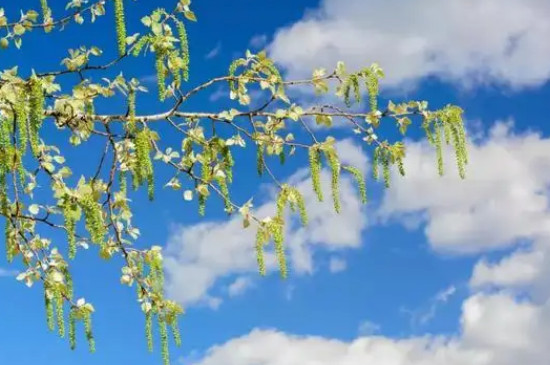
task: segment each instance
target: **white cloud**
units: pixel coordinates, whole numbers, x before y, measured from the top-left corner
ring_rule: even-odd
[[[215,47],[212,49],[205,55],[205,59],[212,59],[219,55],[221,51],[222,47],[221,43],[217,43]]]
[[[391,86],[401,86],[415,82],[424,77],[433,76],[467,85],[489,82],[506,84],[514,88],[533,86],[543,83],[550,77],[550,44],[547,40],[550,32],[550,2],[543,0],[422,0],[413,1],[391,0],[323,0],[317,10],[307,12],[303,19],[292,25],[278,30],[269,48],[274,59],[287,69],[291,77],[310,75],[313,68],[322,67],[333,68],[340,59],[356,69],[377,61],[387,72],[386,83]]]
[[[226,221],[216,222],[204,222],[191,226],[179,226],[175,228],[166,248],[165,256],[165,265],[167,273],[167,292],[170,297],[185,304],[219,304],[221,298],[214,296],[211,290],[219,279],[232,275],[240,275],[258,272],[254,247],[256,231],[252,228],[242,229],[242,218],[236,216]],[[290,183],[297,187],[304,196],[309,215],[309,223],[307,227],[303,227],[294,220],[287,225],[286,244],[292,275],[311,274],[314,269],[313,260],[315,252],[319,250],[327,250],[331,252],[349,248],[358,248],[361,244],[361,233],[366,227],[366,215],[358,199],[355,183],[345,176],[340,185],[342,209],[340,215],[334,212],[329,192],[329,174],[324,170],[321,176],[326,198],[324,203],[318,202],[312,189],[308,170],[300,170],[289,179]],[[342,163],[353,164],[365,170],[367,165],[367,159],[360,147],[347,140],[338,142],[337,147]],[[275,210],[275,204],[271,201],[257,207],[255,211],[260,218],[272,215]],[[266,257],[267,268],[270,273],[276,270],[274,255],[268,251]]]
[[[2,268],[0,268],[0,277],[9,277],[17,275],[15,271]]]
[[[530,250],[528,251],[522,250],[506,257],[497,263],[491,263],[484,259],[477,263],[474,268],[470,284],[474,288],[479,288],[485,286],[496,286],[503,287],[520,286],[532,283],[541,273],[545,255],[544,251],[538,250]]]
[[[380,330],[380,326],[375,323],[374,323],[370,321],[366,320],[362,322],[361,322],[358,329],[358,332],[360,336],[369,336],[373,335]]]
[[[422,219],[427,221],[426,232],[432,246],[438,250],[457,252],[480,252],[497,247],[503,247],[523,238],[533,243],[526,248],[517,249],[497,262],[481,259],[474,268],[470,284],[475,291],[463,301],[459,332],[454,335],[428,335],[398,339],[373,335],[371,322],[365,322],[365,331],[359,337],[351,341],[315,336],[298,336],[268,329],[257,329],[245,335],[209,349],[195,365],[333,365],[383,364],[388,365],[513,365],[520,363],[535,365],[546,365],[550,356],[547,339],[550,334],[550,237],[548,233],[548,195],[550,191],[550,140],[534,133],[514,134],[509,124],[497,123],[483,142],[471,147],[471,164],[467,180],[459,182],[454,174],[443,179],[435,178],[433,154],[423,143],[413,143],[408,156],[408,178],[401,182],[395,180],[394,187],[385,193],[381,213],[387,217],[422,214]],[[439,305],[448,302],[457,290],[454,285],[435,294],[427,313],[421,318],[431,319]],[[457,220],[449,219],[446,215],[462,218]],[[491,291],[483,291],[488,285]]]
[[[347,267],[347,263],[346,260],[336,257],[332,257],[329,262],[329,271],[332,273],[336,273],[344,271]]]
[[[437,250],[451,252],[480,252],[493,249],[507,247],[523,239],[533,240],[550,234],[550,215],[548,191],[550,187],[550,140],[534,132],[530,132],[519,135],[512,132],[512,125],[508,123],[497,123],[492,127],[488,136],[482,143],[470,144],[470,164],[467,169],[467,180],[460,180],[457,175],[452,152],[447,153],[446,164],[447,175],[442,178],[437,177],[434,150],[424,142],[409,143],[405,163],[407,174],[405,178],[394,177],[392,188],[386,190],[379,213],[384,218],[392,218],[410,223],[406,218],[411,215],[426,222],[425,231],[430,244]]]
[[[203,358],[194,364],[199,365],[348,365],[373,364],[396,365],[514,365],[520,363],[527,363],[531,365],[545,365],[550,354],[546,341],[550,326],[550,308],[548,304],[536,306],[531,303],[517,300],[506,294],[475,294],[465,301],[462,310],[460,334],[450,337],[430,335],[401,339],[395,339],[369,334],[363,335],[350,342],[317,336],[297,336],[273,330],[256,329],[248,334],[209,349]]]
[[[259,34],[252,37],[249,43],[249,46],[254,49],[261,49],[267,44],[268,40],[268,38],[266,34]]]
[[[249,289],[253,286],[253,282],[251,278],[247,277],[238,277],[234,282],[230,284],[228,288],[228,292],[229,296],[233,297],[235,296],[242,295],[245,291]]]

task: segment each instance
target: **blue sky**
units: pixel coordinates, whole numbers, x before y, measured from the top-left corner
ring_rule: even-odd
[[[369,183],[370,204],[365,208],[357,206],[355,189],[343,181],[344,209],[341,216],[325,215],[326,206],[311,204],[315,224],[309,229],[292,228],[289,232],[291,276],[283,282],[274,271],[264,279],[255,273],[252,235],[235,228],[241,224],[222,216],[219,202],[210,204],[205,220],[198,219],[195,205],[179,199],[178,193],[160,189],[152,206],[141,193],[133,196],[142,245],[166,246],[168,293],[187,307],[181,322],[183,347],[172,349],[173,363],[211,365],[221,364],[280,365],[381,363],[390,365],[441,364],[506,365],[522,361],[542,365],[549,354],[540,338],[547,334],[550,291],[546,262],[550,248],[550,128],[547,122],[547,106],[550,99],[550,53],[545,36],[550,32],[550,7],[539,0],[452,0],[443,4],[433,0],[402,2],[397,0],[211,1],[192,3],[200,22],[189,25],[191,57],[191,85],[225,73],[230,61],[248,48],[267,48],[289,77],[299,77],[319,66],[332,67],[340,59],[355,67],[377,61],[388,72],[383,99],[427,99],[434,108],[453,102],[465,109],[471,140],[472,161],[467,180],[459,183],[450,158],[447,177],[436,178],[434,153],[414,136],[406,164],[409,175],[386,192],[377,184]],[[0,362],[24,365],[43,361],[59,364],[159,364],[160,354],[146,352],[142,317],[133,292],[119,284],[121,261],[104,263],[91,250],[78,256],[73,267],[78,293],[93,303],[97,354],[89,355],[82,337],[77,351],[69,351],[67,342],[47,332],[40,288],[28,289],[9,275],[12,268],[0,256],[0,311],[2,318]],[[73,26],[49,36],[35,33],[25,38],[22,51],[6,50],[0,59],[1,70],[18,64],[21,74],[57,68],[66,48],[96,45],[104,50],[104,60],[112,59],[116,51],[112,15],[108,14],[93,25]],[[232,193],[243,202],[253,194],[256,207],[267,210],[272,199],[267,184],[247,168],[253,156],[244,155]],[[100,145],[91,140],[89,149],[70,149],[51,128],[45,137],[62,144],[69,161],[83,170],[99,158],[88,152]],[[172,0],[144,2],[127,2],[129,34],[140,31],[139,18],[155,7],[172,7]],[[121,65],[125,75],[140,78],[154,91],[152,59],[126,59]],[[351,161],[360,161],[368,171],[366,150],[342,130],[337,130],[340,151]],[[192,110],[220,110],[228,105],[217,88],[183,107]],[[307,177],[301,172],[303,156],[276,173],[308,190]],[[149,113],[164,108],[151,95],[141,98],[138,112]],[[104,113],[124,110],[123,99],[97,106]],[[57,245],[63,246],[63,236],[52,236]],[[213,253],[210,261],[202,252]]]

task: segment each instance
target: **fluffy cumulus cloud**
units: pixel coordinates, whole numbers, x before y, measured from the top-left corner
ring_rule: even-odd
[[[549,305],[538,307],[526,302],[519,302],[507,295],[502,294],[490,295],[478,294],[471,297],[464,303],[461,321],[462,329],[461,334],[453,337],[429,336],[401,339],[393,339],[382,336],[368,335],[361,336],[350,342],[315,336],[294,336],[274,330],[255,330],[248,334],[211,348],[196,365],[346,365],[373,364],[396,365],[513,365],[520,363],[528,363],[532,365],[546,365],[550,351],[544,341],[549,333]]]
[[[236,295],[243,292],[250,287],[250,282],[240,276],[257,272],[257,265],[254,244],[256,231],[251,227],[245,230],[242,226],[242,219],[237,216],[221,222],[205,222],[190,226],[180,226],[175,229],[168,243],[166,250],[167,290],[170,297],[185,304],[205,304],[216,308],[220,303],[220,298],[210,290],[220,279],[235,276],[239,276],[228,289],[229,295]],[[287,253],[290,259],[291,269],[295,275],[312,273],[315,267],[313,261],[315,252],[319,250],[335,251],[361,247],[361,234],[367,224],[367,218],[357,196],[357,190],[354,182],[347,177],[342,179],[340,188],[342,204],[342,210],[340,214],[335,213],[330,199],[329,186],[330,177],[327,171],[322,171],[322,182],[327,198],[323,203],[318,202],[312,189],[308,169],[297,171],[288,181],[298,188],[304,196],[309,215],[309,223],[305,228],[294,220],[288,225],[286,233]],[[337,148],[342,162],[366,169],[368,162],[360,147],[348,140],[338,141]],[[274,215],[275,207],[273,200],[256,207],[255,214],[261,218]],[[275,271],[277,267],[273,253],[267,252],[266,257],[268,271]]]
[[[298,336],[269,329],[257,329],[247,334],[210,348],[195,365],[283,365],[351,365],[368,364],[405,365],[514,365],[520,363],[535,365],[546,365],[550,356],[547,339],[550,334],[550,260],[549,208],[548,199],[550,193],[550,140],[532,132],[517,135],[509,123],[496,123],[483,141],[471,146],[471,163],[467,181],[459,181],[455,173],[441,179],[435,177],[433,152],[424,143],[411,143],[407,160],[408,176],[404,181],[395,180],[393,188],[385,192],[379,214],[386,219],[393,218],[410,225],[412,215],[421,215],[419,221],[424,221],[427,237],[434,250],[461,254],[467,252],[479,254],[498,247],[509,247],[508,254],[495,262],[482,257],[474,267],[470,283],[471,294],[463,301],[460,319],[460,330],[454,335],[429,335],[396,339],[374,334],[367,330],[351,341],[315,336]],[[446,301],[457,289],[453,286],[436,295],[434,304]]]
[[[420,221],[425,221],[425,232],[430,243],[434,249],[442,251],[475,253],[509,246],[521,240],[537,240],[550,234],[550,214],[548,190],[550,186],[550,140],[534,132],[515,134],[511,123],[496,123],[482,142],[470,145],[470,164],[467,169],[467,180],[460,180],[457,175],[451,150],[446,155],[446,175],[441,178],[437,176],[434,149],[425,142],[410,143],[405,163],[407,178],[394,178],[394,184],[385,194],[379,213],[382,218],[394,218],[408,224],[412,221],[408,218],[421,216]]]
[[[550,2],[543,0],[423,0],[413,1],[391,0],[323,0],[319,8],[306,13],[303,19],[278,31],[269,47],[272,56],[294,76],[310,75],[312,69],[322,66],[331,68],[342,59],[352,67],[362,67],[376,61],[387,71],[387,84],[394,86],[413,83],[422,78],[432,76],[465,84],[492,82],[502,83],[517,88],[537,85],[545,82],[550,76],[550,44],[547,40],[550,29]]]

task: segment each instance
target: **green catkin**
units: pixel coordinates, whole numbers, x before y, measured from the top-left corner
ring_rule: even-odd
[[[465,178],[465,159],[463,151],[464,151],[464,147],[460,140],[460,136],[458,135],[458,131],[453,133],[453,144],[454,144],[456,160],[459,172],[459,176],[463,179]]]
[[[278,195],[276,202],[276,215],[278,219],[283,220],[284,220],[284,209],[288,200],[289,191],[288,186],[284,185],[281,189]]]
[[[69,270],[66,268],[64,268],[63,271],[64,277],[66,284],[66,291],[67,297],[71,300],[73,299],[74,293],[74,287],[72,277],[70,274]]]
[[[365,83],[366,81],[366,86],[369,96],[369,102],[371,110],[372,111],[376,111],[378,108],[378,99],[377,101],[379,90],[379,81],[375,74],[373,72],[369,72],[366,76]]]
[[[306,209],[305,202],[303,195],[295,188],[291,188],[291,192],[293,195],[297,205],[299,214],[300,216],[301,222],[305,227],[308,223],[308,218]]]
[[[144,268],[142,259],[141,258],[137,260],[136,265],[137,272],[136,276],[138,277],[142,277]],[[140,285],[136,285],[136,290],[139,297],[141,294],[141,290],[142,290]]]
[[[180,332],[178,323],[177,319],[178,318],[174,319],[170,326],[171,328],[172,336],[177,347],[178,345],[178,348],[182,344]]]
[[[91,99],[85,101],[85,114],[89,117],[91,118],[95,113],[95,109],[93,99]]]
[[[172,71],[175,86],[178,88],[181,86],[182,82],[182,78],[181,74],[180,69],[176,69]],[[177,51],[173,51],[168,54],[169,63],[174,64],[176,64],[178,57],[179,56]]]
[[[87,313],[84,318],[84,321],[85,333],[88,344],[89,350],[90,353],[94,353],[96,349],[95,344],[95,340],[93,334],[92,327],[91,314]]]
[[[136,57],[140,54],[145,45],[150,41],[150,36],[148,35],[141,37],[135,44],[133,47],[132,51],[132,55]]]
[[[181,55],[183,62],[182,68],[183,78],[187,82],[189,78],[189,65],[190,61],[189,54],[189,49],[187,33],[184,23],[178,20],[177,25],[177,29],[179,37],[180,43]]]
[[[8,194],[7,175],[9,170],[8,163],[8,151],[10,147],[10,139],[9,124],[6,119],[0,118],[0,209],[3,215],[7,215],[8,209]]]
[[[321,202],[323,201],[323,194],[321,186],[321,182],[320,178],[322,165],[321,164],[321,154],[318,148],[310,147],[308,152],[309,156],[309,162],[310,172],[312,180],[313,189],[316,194],[318,200]]]
[[[101,245],[107,232],[105,227],[103,218],[101,205],[96,202],[92,194],[88,194],[83,196],[79,199],[79,203],[84,213],[86,229],[90,234],[92,242]]]
[[[351,75],[353,76],[350,76],[351,85],[352,85],[356,102],[359,103],[361,99],[360,91],[359,80],[357,76],[355,75]]]
[[[365,204],[367,203],[366,183],[362,173],[360,170],[352,166],[342,166],[342,169],[352,174],[352,175],[356,182],[358,186],[359,191],[362,203]]]
[[[425,120],[422,126],[422,129],[424,129],[426,136],[428,141],[432,146],[435,145],[435,140],[432,131],[430,127],[430,120],[428,119],[426,120]]]
[[[136,128],[136,93],[134,88],[130,87],[128,94],[128,100],[127,98],[128,108],[128,120],[127,129],[129,133],[134,133]]]
[[[154,195],[155,191],[154,186],[154,175],[151,173],[147,175],[147,179],[148,185],[147,184],[148,192],[148,199],[151,201],[155,200],[154,199]]]
[[[442,125],[444,133],[445,144],[448,145],[450,144],[451,140],[451,136],[453,133],[451,123],[442,123]]]
[[[444,166],[443,159],[442,144],[441,127],[437,122],[435,125],[434,123],[435,135],[435,142],[437,161],[437,166],[439,175],[442,176],[444,173]]]
[[[35,156],[38,156],[39,150],[39,131],[41,127],[44,116],[44,96],[41,82],[37,77],[33,76],[30,81],[29,111],[29,139],[32,151]]]
[[[404,166],[403,159],[401,158],[397,158],[396,161],[397,167],[398,165],[398,170],[401,176],[404,177],[406,174]]]
[[[14,239],[15,235],[13,232],[15,229],[9,219],[6,219],[5,228],[5,236],[6,254],[6,258],[9,263],[13,262],[14,254],[16,247],[16,243]]]
[[[22,157],[20,153],[18,155],[18,159],[17,170],[19,177],[20,185],[22,189],[25,189],[26,173],[26,171],[23,165],[22,161]]]
[[[72,213],[74,208],[72,203],[69,197],[66,197],[62,207],[68,239],[69,249],[69,258],[74,259],[76,252],[76,236],[75,238],[76,230],[76,221]]]
[[[166,70],[164,60],[164,56],[163,52],[157,51],[155,55],[155,64],[157,76],[158,92],[160,101],[164,101],[166,96],[166,84],[165,86],[166,78]]]
[[[275,247],[275,251],[277,259],[279,266],[280,273],[282,278],[286,279],[288,274],[286,261],[286,257],[284,245],[284,238],[283,231],[284,227],[283,222],[272,221],[270,225],[270,229],[273,239]]]
[[[340,213],[341,207],[340,203],[339,188],[339,181],[341,166],[336,153],[333,149],[328,151],[325,151],[325,155],[331,169],[331,188],[333,200],[334,208],[337,213]]]
[[[257,231],[255,243],[256,255],[257,262],[260,275],[264,276],[266,275],[266,271],[264,255],[264,245],[268,239],[266,230],[261,226],[259,226]]]
[[[285,151],[281,151],[281,153],[279,155],[280,164],[283,165],[285,164],[286,160],[286,156],[284,152]]]
[[[139,177],[136,171],[134,171],[134,172],[131,177],[132,177],[132,188],[135,192],[138,189],[141,183],[139,179]]]
[[[148,194],[149,200],[153,200],[154,196],[154,174],[153,165],[150,154],[151,152],[151,144],[149,132],[146,128],[137,133],[135,137],[136,159],[136,164],[135,173],[137,176],[138,185],[141,185],[145,179],[148,185]]]
[[[380,154],[380,148],[378,147],[376,147],[373,154],[372,169],[372,175],[375,180],[378,180],[379,178],[379,174]]]
[[[43,23],[48,23],[50,20],[51,22],[51,10],[48,5],[47,0],[40,0],[42,15]],[[49,32],[49,28],[47,27],[45,27],[45,31],[48,32]]]
[[[6,215],[8,211],[8,205],[7,186],[6,172],[1,166],[0,169],[0,210],[3,215]]]
[[[211,162],[209,156],[208,151],[205,150],[203,157],[204,157],[204,160],[201,166],[201,178],[202,180],[205,184],[209,183],[212,177],[211,168],[210,163],[211,165]]]
[[[222,194],[224,202],[225,210],[228,213],[232,213],[233,209],[230,198],[229,193],[227,182],[225,178],[221,177],[216,179],[220,188],[220,190]]]
[[[161,345],[161,353],[163,360],[164,365],[168,365],[170,364],[169,357],[168,336],[166,322],[162,319],[159,316],[158,320],[159,330]]]
[[[151,274],[153,279],[154,285],[159,291],[162,291],[164,286],[164,273],[163,269],[162,260],[161,258],[156,258],[151,264]]]
[[[115,12],[115,20],[117,40],[118,52],[121,57],[126,54],[126,27],[125,20],[124,7],[123,0],[114,0]]]
[[[71,308],[69,315],[69,326],[68,330],[69,342],[71,350],[74,350],[76,347],[76,319],[75,312],[74,308]]]
[[[55,290],[54,295],[55,304],[56,310],[56,319],[58,331],[58,333],[60,337],[64,337],[65,335],[65,331],[64,308],[64,300],[62,294],[59,290]]]
[[[349,107],[351,104],[350,98],[351,84],[351,75],[344,80],[340,86],[340,92],[344,98],[345,105]]]
[[[383,178],[385,187],[388,188],[390,187],[391,178],[390,167],[390,159],[387,153],[385,155],[384,153],[382,160]]]
[[[18,96],[18,99],[15,105],[15,111],[14,116],[19,137],[19,145],[18,147],[21,155],[24,155],[26,151],[28,142],[28,132],[27,121],[28,117],[27,102],[25,93],[21,92]]]
[[[127,184],[126,171],[120,171],[119,176],[119,186],[120,192],[124,194],[125,196],[127,193]]]
[[[145,330],[147,345],[148,351],[151,352],[153,351],[153,345],[152,324],[152,311],[150,311],[145,314]]]
[[[207,199],[205,195],[201,194],[199,194],[198,197],[198,202],[199,206],[198,211],[199,215],[204,216],[205,214],[206,205],[206,201]]]
[[[45,304],[46,316],[46,320],[48,328],[50,331],[54,331],[55,327],[54,314],[54,306],[53,301],[49,298],[47,294],[47,290],[45,290],[44,295]]]
[[[229,148],[225,147],[222,151],[224,162],[225,167],[225,171],[227,178],[227,180],[230,184],[233,180],[233,173],[232,168],[234,165],[234,160],[232,156],[231,152]]]
[[[264,157],[264,153],[263,146],[258,145],[256,158],[257,166],[257,171],[259,176],[263,176],[265,162]]]
[[[462,121],[462,119],[461,118],[458,124],[458,129],[461,142],[461,144],[463,152],[463,158],[465,163],[468,164],[469,159],[467,145],[466,132],[465,127]]]

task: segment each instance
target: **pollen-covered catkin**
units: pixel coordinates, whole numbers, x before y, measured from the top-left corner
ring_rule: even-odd
[[[158,92],[160,101],[164,101],[166,97],[166,67],[164,61],[164,56],[163,52],[157,51],[155,55],[155,64],[157,76]]]
[[[367,198],[366,185],[365,180],[361,171],[355,167],[351,166],[342,166],[342,169],[352,174],[358,186],[358,188],[360,195],[362,203],[365,204],[367,203]]]
[[[181,55],[183,62],[182,68],[183,78],[187,82],[189,78],[189,65],[190,61],[189,54],[189,47],[187,33],[184,23],[178,20],[177,25],[178,34],[180,42]]]
[[[72,259],[76,256],[76,239],[75,235],[76,231],[76,221],[73,210],[74,210],[73,204],[69,196],[67,196],[64,201],[62,208],[62,212],[64,217],[65,223],[65,227],[67,232],[69,248],[69,258]]]
[[[261,176],[263,175],[265,162],[264,159],[264,150],[263,146],[259,145],[257,148],[257,157],[256,155],[257,169],[258,175]]]
[[[152,313],[153,312],[149,311],[145,314],[145,330],[147,345],[148,351],[151,352],[153,351],[153,344],[152,323]]]
[[[138,185],[141,185],[146,179],[148,186],[148,195],[150,200],[153,200],[154,196],[154,174],[153,165],[150,154],[151,152],[151,146],[150,133],[148,129],[143,129],[136,133],[135,138],[136,160],[135,173]]]
[[[286,256],[284,244],[284,225],[277,220],[272,220],[269,225],[270,232],[273,238],[277,260],[278,261],[280,273],[282,278],[287,278],[288,273],[286,260]]]
[[[52,300],[49,296],[49,294],[47,290],[44,291],[44,295],[46,314],[46,319],[48,328],[50,331],[54,331],[55,327],[54,314],[54,305]]]
[[[161,345],[161,353],[163,360],[164,365],[169,365],[170,363],[169,357],[168,336],[166,322],[162,319],[159,316],[158,320],[159,330]]]
[[[337,155],[335,151],[333,149],[325,151],[325,155],[331,169],[331,188],[333,200],[334,208],[337,213],[340,213],[341,208],[339,192],[339,182],[341,166]]]
[[[136,126],[136,94],[135,90],[132,86],[129,90],[127,104],[128,102],[128,121],[127,128],[128,132],[133,133],[135,132]]]
[[[39,78],[33,76],[30,81],[29,106],[29,139],[32,151],[35,156],[38,156],[39,150],[39,131],[42,125],[44,114],[44,95],[41,82]]]
[[[442,143],[441,128],[437,122],[435,125],[434,123],[435,133],[435,142],[437,161],[438,172],[441,177],[444,173],[444,165],[443,160]]]
[[[309,154],[309,164],[311,176],[312,181],[313,189],[319,201],[323,202],[323,194],[321,186],[321,182],[320,177],[322,165],[321,164],[321,154],[318,148],[314,147],[310,147],[308,152]]]
[[[104,223],[102,209],[101,205],[94,199],[93,194],[86,194],[79,199],[79,204],[84,212],[86,229],[90,234],[92,242],[99,244],[103,244],[104,238],[107,232]]]
[[[264,245],[269,239],[267,230],[260,224],[257,231],[255,243],[256,255],[257,262],[260,275],[264,276],[266,273],[265,261],[264,256]]]
[[[76,326],[75,309],[71,308],[69,315],[69,327],[68,331],[70,348],[73,350],[76,348]]]
[[[126,27],[125,20],[124,7],[123,0],[114,0],[115,10],[115,19],[116,27],[117,43],[119,56],[123,56],[126,52]]]
[[[62,294],[60,290],[55,290],[54,292],[54,296],[56,311],[56,316],[58,331],[60,337],[64,337],[65,335],[65,331],[64,308],[64,300]]]
[[[96,349],[95,346],[95,340],[93,334],[92,328],[91,313],[87,313],[84,318],[84,323],[86,339],[87,339],[88,343],[89,352],[94,353]]]
[[[371,110],[372,111],[376,111],[378,108],[378,103],[379,85],[379,81],[376,75],[372,72],[368,72],[365,79],[366,86],[369,96],[369,103]]]
[[[181,340],[181,336],[177,319],[177,316],[172,322],[170,325],[171,330],[173,339],[174,339],[174,342],[178,347],[181,346],[182,342]]]

